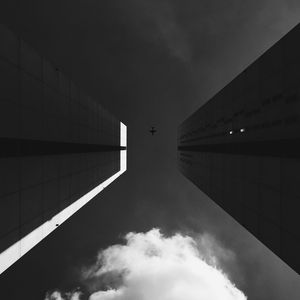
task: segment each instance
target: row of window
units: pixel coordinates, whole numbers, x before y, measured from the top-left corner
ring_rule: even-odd
[[[228,135],[238,134],[257,130],[270,128],[283,125],[286,126],[293,125],[300,122],[300,115],[296,114],[294,114],[282,119],[280,119],[272,121],[266,121],[256,124],[241,128],[224,131],[212,134],[191,139],[185,139],[182,137],[180,141],[182,143],[188,143],[205,139],[212,138],[220,137]]]
[[[205,132],[209,129],[216,129],[219,125],[224,124],[226,125],[231,123],[237,118],[240,116],[247,118],[250,118],[261,113],[262,112],[266,112],[267,107],[268,105],[270,110],[270,104],[275,104],[273,103],[279,104],[279,101],[283,99],[285,100],[285,104],[289,104],[299,102],[300,100],[300,99],[296,93],[291,94],[284,98],[282,93],[278,93],[272,97],[267,98],[262,101],[262,105],[259,107],[253,108],[248,110],[242,109],[236,112],[234,112],[232,116],[228,118],[224,117],[219,118],[214,124],[210,124],[208,123],[199,128],[196,129],[188,133],[181,136],[179,140],[183,140],[189,137],[200,134],[201,132]],[[291,121],[290,124],[293,122],[295,121]]]

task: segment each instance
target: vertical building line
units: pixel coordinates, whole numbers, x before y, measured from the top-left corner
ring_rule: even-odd
[[[261,176],[262,172],[262,167],[263,161],[262,163],[263,158],[259,157],[258,158],[258,174],[256,175],[258,187],[258,200],[257,205],[258,205],[257,209],[258,219],[258,235],[261,239],[262,235],[262,212],[261,214],[262,208],[262,180]]]
[[[18,132],[19,138],[23,138],[22,121],[22,80],[21,59],[21,37],[17,35],[18,43],[17,65],[18,79]],[[21,215],[22,207],[21,209],[22,201],[21,197],[22,189],[22,159],[20,145],[19,143],[18,147],[18,151],[19,153],[17,157],[18,163],[18,169],[19,173],[18,178],[19,182],[18,183],[18,223],[18,237],[19,241],[22,237],[21,230]],[[21,256],[21,242],[19,245],[19,256]]]
[[[46,123],[45,112],[45,90],[44,71],[44,57],[40,56],[41,58],[41,73],[42,93],[42,100],[41,98],[42,104],[42,113],[43,117],[42,124],[42,131],[45,132],[45,128],[46,126],[45,121]],[[42,217],[43,221],[46,222],[45,207],[45,181],[46,183],[45,174],[45,166],[46,160],[44,156],[41,158],[42,176],[42,201],[42,210],[43,208]]]
[[[283,160],[286,159],[281,157],[280,160],[280,193],[280,205],[279,210],[280,208],[279,217],[279,222],[280,234],[279,238],[280,242],[279,254],[280,256],[283,255],[283,203],[282,205],[283,200],[283,196],[282,181],[283,175],[282,177],[283,167]]]

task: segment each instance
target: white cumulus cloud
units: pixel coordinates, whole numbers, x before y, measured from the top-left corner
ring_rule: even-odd
[[[228,278],[223,272],[203,258],[203,253],[200,253],[203,246],[199,248],[196,240],[188,236],[177,234],[169,237],[163,236],[158,229],[153,229],[145,233],[128,233],[125,237],[126,244],[122,245],[113,245],[100,252],[98,256],[97,263],[91,267],[83,270],[83,276],[86,281],[101,281],[103,285],[91,294],[89,300],[194,300],[245,300],[247,298]]]
[[[71,292],[63,293],[57,290],[54,291],[45,293],[47,294],[46,295],[45,300],[80,300],[81,298],[82,292],[80,291],[76,291],[76,290]]]

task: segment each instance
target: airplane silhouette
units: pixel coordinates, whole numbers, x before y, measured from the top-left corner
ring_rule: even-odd
[[[152,126],[150,131],[149,129],[149,131],[153,136],[155,132],[156,132],[158,131],[154,128],[156,127],[154,127]]]

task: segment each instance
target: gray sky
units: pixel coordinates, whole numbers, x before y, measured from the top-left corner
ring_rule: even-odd
[[[224,261],[222,265],[233,281],[250,299],[300,299],[300,278],[177,171],[176,156],[176,131],[179,124],[300,21],[300,1],[263,0],[259,1],[173,0],[44,0],[16,1],[1,1],[0,12],[1,19],[38,50],[63,70],[90,94],[124,122],[128,127],[128,171],[116,182],[31,252],[19,263],[5,274],[1,284],[1,292],[15,299],[42,299],[47,289],[58,288],[67,290],[83,284],[78,276],[81,266],[92,262],[99,249],[118,242],[121,235],[131,230],[145,231],[158,226],[167,234],[176,231],[187,232],[195,236],[205,231],[214,236],[218,243],[235,254],[234,261]],[[147,131],[153,124],[159,129],[158,134],[152,137]]]

